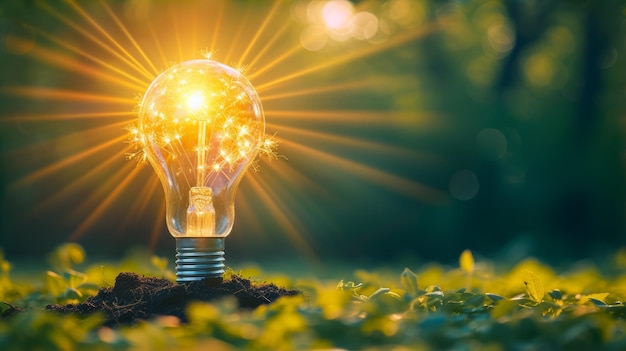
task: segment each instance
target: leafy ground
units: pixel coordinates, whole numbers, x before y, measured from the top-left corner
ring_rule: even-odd
[[[107,315],[103,311],[85,315],[70,315],[47,311],[45,305],[80,303],[98,294],[99,289],[111,290],[119,273],[125,271],[174,281],[173,273],[168,267],[167,260],[159,257],[131,256],[118,264],[84,264],[85,254],[79,245],[67,243],[50,254],[51,271],[19,277],[0,253],[0,350],[128,350],[387,350],[400,351],[433,349],[438,350],[622,350],[626,349],[626,307],[622,302],[626,296],[626,249],[619,250],[600,271],[590,263],[572,266],[570,270],[558,272],[534,259],[527,259],[502,273],[489,262],[475,261],[470,250],[461,254],[458,267],[446,267],[436,264],[396,272],[360,270],[349,276],[330,280],[296,277],[254,275],[263,277],[255,283],[261,287],[266,279],[286,288],[301,290],[303,294],[282,297],[274,302],[251,309],[241,309],[234,297],[227,297],[209,302],[196,301],[187,305],[183,316],[159,315],[147,320],[136,320],[113,327],[106,323]],[[238,272],[227,272],[225,279],[245,277],[248,272],[244,269]]]

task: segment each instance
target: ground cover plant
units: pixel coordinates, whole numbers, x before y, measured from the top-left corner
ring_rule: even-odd
[[[333,280],[322,280],[305,276],[272,276],[246,269],[226,272],[225,283],[264,289],[269,287],[282,294],[256,306],[242,306],[237,294],[241,288],[209,301],[188,301],[181,313],[154,313],[113,323],[107,311],[95,305],[90,313],[59,313],[114,292],[116,288],[133,292],[142,284],[172,288],[174,279],[166,259],[144,254],[135,254],[116,264],[85,263],[85,251],[77,244],[67,244],[56,249],[50,256],[50,271],[17,275],[7,260],[0,256],[0,350],[59,350],[172,350],[176,349],[247,350],[414,350],[442,349],[463,350],[622,350],[626,348],[626,307],[622,302],[626,295],[626,249],[619,250],[601,269],[590,263],[578,264],[559,272],[531,258],[504,269],[487,260],[476,260],[469,250],[462,253],[457,266],[444,266],[434,263],[393,272],[387,270],[356,270],[353,274]],[[109,306],[124,310],[145,303],[146,295],[133,302],[121,299]],[[128,289],[122,289],[122,284],[133,285]],[[257,276],[249,281],[247,275]]]

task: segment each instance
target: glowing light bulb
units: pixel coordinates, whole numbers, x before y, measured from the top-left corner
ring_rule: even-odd
[[[167,228],[177,243],[176,273],[178,282],[185,282],[207,278],[221,278],[224,271],[224,239],[231,231],[234,220],[234,200],[238,185],[249,164],[265,146],[264,131],[264,116],[260,100],[254,88],[240,72],[216,61],[202,59],[182,62],[161,73],[147,89],[140,106],[137,125],[131,129],[132,136],[139,144],[161,181],[165,192]]]

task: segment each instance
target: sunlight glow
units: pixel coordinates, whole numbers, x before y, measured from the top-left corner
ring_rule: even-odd
[[[11,46],[29,48],[23,54],[35,68],[20,81],[3,84],[0,93],[29,103],[18,103],[0,117],[0,121],[32,139],[31,144],[18,140],[3,156],[16,165],[15,175],[8,176],[8,197],[19,197],[26,191],[38,203],[28,208],[34,215],[57,214],[74,225],[70,240],[90,234],[121,208],[126,208],[116,228],[122,237],[134,225],[150,218],[146,233],[153,248],[164,230],[164,215],[143,214],[156,208],[150,202],[164,200],[155,193],[159,182],[153,174],[124,161],[123,155],[130,153],[139,160],[145,160],[143,149],[149,143],[160,146],[166,158],[176,159],[182,170],[189,167],[198,178],[227,176],[256,148],[264,159],[254,161],[251,168],[262,172],[244,176],[252,193],[242,193],[242,221],[253,227],[267,226],[286,238],[302,255],[314,259],[315,236],[309,227],[321,205],[299,196],[302,186],[331,202],[342,196],[329,191],[329,185],[320,183],[320,175],[332,172],[340,177],[365,179],[375,186],[425,202],[438,202],[444,197],[440,190],[385,170],[371,161],[360,162],[328,150],[336,147],[358,153],[372,153],[439,166],[437,154],[370,140],[366,135],[374,128],[396,131],[401,121],[410,121],[410,128],[425,129],[439,126],[441,120],[426,111],[394,111],[394,97],[383,87],[404,85],[401,75],[348,74],[350,69],[361,60],[415,42],[439,29],[441,20],[395,32],[383,30],[383,18],[404,18],[400,12],[411,2],[396,0],[378,10],[372,3],[343,0],[311,0],[263,2],[196,1],[180,2],[146,2],[138,12],[132,2],[82,2],[71,0],[60,3],[39,1],[33,8],[50,18],[32,26],[36,39],[11,37]],[[266,106],[269,134],[244,116],[251,111],[241,108],[249,97],[234,92],[231,80],[209,81],[210,89],[198,88],[207,82],[206,71],[181,71],[165,78],[154,92],[168,104],[137,104],[152,81],[175,63],[201,57],[218,59],[235,68],[232,74],[240,74],[244,67]],[[178,152],[192,134],[194,156],[213,153],[211,163],[181,158]],[[381,111],[360,106],[363,97],[380,96]],[[285,159],[308,160],[315,166],[309,174]],[[123,129],[141,110],[148,119]],[[198,128],[210,129],[210,138],[200,142]],[[333,226],[338,219],[329,214],[318,221]],[[285,155],[277,154],[277,145],[285,146]],[[253,233],[260,241],[267,233]],[[494,36],[497,43],[506,44],[500,36]],[[63,184],[48,184],[51,178]],[[46,154],[35,154],[45,148]],[[384,34],[384,41],[375,41]]]

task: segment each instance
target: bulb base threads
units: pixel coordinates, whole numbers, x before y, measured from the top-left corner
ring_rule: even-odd
[[[225,238],[203,237],[194,237],[192,238],[176,238],[176,280],[178,284],[202,280],[207,278],[221,282],[225,267],[224,262],[224,254]]]

